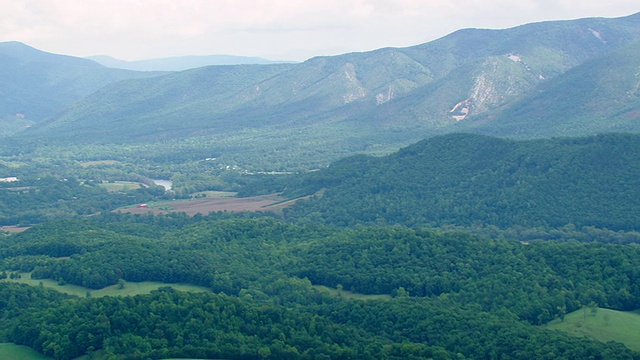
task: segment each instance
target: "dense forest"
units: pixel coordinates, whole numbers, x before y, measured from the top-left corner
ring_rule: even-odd
[[[286,212],[287,218],[299,222],[318,222],[343,226],[366,225],[453,226],[493,225],[500,228],[521,227],[529,228],[540,227],[551,229],[570,225],[578,227],[591,226],[617,231],[639,230],[640,204],[629,199],[640,199],[640,136],[628,134],[611,134],[582,138],[567,138],[521,141],[515,141],[470,134],[451,134],[424,140],[385,157],[354,156],[334,163],[329,168],[297,178],[284,190],[290,197],[317,194],[309,200],[299,202]]]
[[[59,220],[36,226],[22,233],[0,238],[0,266],[8,272],[31,272],[31,276],[95,289],[120,282],[154,280],[168,283],[181,282],[207,286],[212,292],[195,294],[162,289],[149,295],[123,298],[80,298],[58,295],[42,288],[0,283],[2,318],[0,329],[1,340],[24,344],[58,359],[68,359],[100,349],[111,355],[131,359],[186,357],[243,359],[256,358],[443,358],[640,358],[622,345],[573,338],[536,327],[585,306],[599,306],[622,310],[638,309],[640,296],[640,250],[637,246],[568,241],[544,241],[524,243],[428,229],[387,226],[346,229],[316,225],[296,225],[267,215],[222,213],[193,217],[177,214],[158,216],[108,213],[81,220]],[[392,294],[391,300],[350,300],[318,290],[317,284],[367,294]]]

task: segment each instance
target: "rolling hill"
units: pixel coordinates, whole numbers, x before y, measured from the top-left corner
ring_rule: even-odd
[[[611,134],[582,138],[563,138],[539,140],[516,141],[471,134],[450,134],[425,140],[385,157],[377,158],[362,155],[341,160],[322,170],[308,174],[295,184],[289,184],[285,193],[292,197],[319,194],[284,211],[291,220],[349,226],[360,224],[398,224],[410,226],[445,225],[471,226],[475,224],[497,226],[503,228],[518,226],[530,228],[536,227],[557,228],[570,224],[580,227],[592,226],[614,230],[637,230],[640,219],[640,207],[632,199],[640,197],[640,135],[622,134]]]

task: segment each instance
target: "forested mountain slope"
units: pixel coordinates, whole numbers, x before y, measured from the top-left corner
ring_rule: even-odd
[[[133,80],[109,86],[57,116],[25,132],[25,138],[48,138],[76,142],[137,142],[180,137],[203,136],[224,138],[226,133],[237,138],[236,144],[251,143],[257,155],[271,151],[304,153],[316,151],[318,147],[330,148],[334,158],[356,151],[365,152],[388,151],[437,133],[454,131],[461,125],[515,101],[547,81],[586,61],[606,55],[640,38],[640,13],[625,18],[609,19],[598,18],[530,24],[506,30],[462,30],[428,43],[408,48],[387,48],[369,52],[314,58],[299,64],[255,66],[205,67],[151,79]],[[586,124],[583,133],[594,133],[603,129]],[[233,150],[229,146],[220,145],[221,156]],[[523,129],[521,136],[535,133],[536,127]],[[514,135],[507,128],[503,135]]]
[[[145,73],[106,68],[90,60],[48,53],[33,48],[18,42],[5,42],[0,44],[0,82],[2,86],[0,100],[0,133],[7,134],[22,131],[21,127],[31,125],[60,112],[72,104],[106,85],[124,79],[147,77],[159,75],[155,73]]]
[[[286,191],[290,196],[307,195],[322,191],[310,199],[299,202],[285,213],[290,219],[344,225],[364,224],[445,225],[463,225],[482,224],[503,227],[521,226],[528,227],[559,227],[569,224],[580,226],[593,226],[618,230],[637,230],[640,223],[640,205],[634,199],[640,198],[640,135],[612,134],[583,138],[517,141],[467,134],[451,134],[425,140],[382,158],[358,156],[338,161],[326,169],[308,174],[297,183],[289,185]]]
[[[627,131],[637,132],[638,120],[640,116],[640,58],[640,41],[626,45],[605,56],[588,61],[538,86],[537,91],[527,94],[517,101],[506,105],[504,109],[479,118],[470,123],[468,129],[486,134],[539,137],[588,135],[594,132]]]

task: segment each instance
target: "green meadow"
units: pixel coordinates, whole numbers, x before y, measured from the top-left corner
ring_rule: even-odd
[[[23,360],[50,360],[50,358],[43,355],[28,347],[24,346],[17,345],[12,343],[0,343],[0,359]]]
[[[564,321],[560,320],[555,320],[545,326],[549,329],[559,330],[578,337],[586,337],[597,340],[602,342],[615,341],[622,343],[627,347],[636,351],[640,351],[640,311],[628,312],[624,312],[607,309],[599,308],[594,312],[589,308],[585,308],[566,315]]]
[[[100,187],[105,188],[109,192],[113,192],[134,190],[139,188],[143,186],[137,182],[121,181],[117,181],[115,182],[104,182],[100,184],[99,183]]]
[[[161,287],[168,286],[180,291],[199,292],[211,291],[204,287],[185,284],[173,284],[147,281],[143,282],[126,282],[122,286],[118,284],[95,290],[71,284],[59,285],[58,282],[50,279],[30,279],[30,273],[22,273],[20,279],[12,280],[7,279],[1,281],[12,281],[26,284],[34,286],[42,286],[53,289],[60,292],[81,297],[90,296],[94,297],[115,296],[133,296],[141,294],[147,294]]]

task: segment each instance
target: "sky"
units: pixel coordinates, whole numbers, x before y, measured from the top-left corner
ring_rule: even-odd
[[[502,29],[533,22],[591,17],[618,17],[640,12],[640,3],[635,0],[354,0],[35,0],[0,0],[0,41],[19,41],[43,51],[74,56],[108,55],[123,60],[138,60],[176,56],[221,54],[262,57],[267,59],[301,61],[314,56],[331,55],[389,47],[406,47],[431,41],[463,28],[479,28]]]

